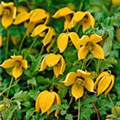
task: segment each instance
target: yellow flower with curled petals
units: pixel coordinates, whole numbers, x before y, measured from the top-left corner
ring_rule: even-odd
[[[65,19],[64,26],[64,30],[69,29],[69,25],[74,14],[74,10],[73,12],[70,8],[67,7],[66,7],[59,9],[53,16],[53,18],[57,18],[64,17]]]
[[[84,93],[84,87],[90,92],[94,92],[93,88],[94,90],[94,83],[92,79],[90,77],[90,73],[89,72],[78,69],[77,72],[70,72],[66,77],[64,81],[63,81],[65,86],[69,86],[72,85],[71,92],[74,97],[75,97],[76,101],[77,99],[82,97]]]
[[[15,55],[13,56],[11,56],[11,58],[6,60],[2,63],[1,67],[6,69],[9,68],[13,68],[12,71],[12,76],[16,78],[14,79],[16,79],[21,76],[23,72],[23,68],[26,69],[28,68],[27,61],[28,60],[22,59],[24,58],[20,55],[16,55],[18,56]]]
[[[80,47],[79,42],[79,37],[75,32],[71,32],[69,33],[62,33],[58,36],[57,41],[57,45],[60,51],[60,53],[64,52],[67,47],[69,38],[73,44],[78,51]]]
[[[0,48],[2,45],[2,36],[0,34]]]
[[[114,84],[114,82],[115,76],[110,74],[111,73],[109,73],[105,71],[106,72],[102,72],[97,78],[95,82],[94,89],[98,90],[97,91],[97,96],[98,96],[104,92],[105,96],[107,96],[107,95],[110,91],[112,88]]]
[[[45,45],[50,44],[54,37],[56,33],[55,34],[55,30],[51,27],[49,27],[43,24],[39,25],[33,30],[33,31],[31,35],[33,37],[35,37],[39,35],[40,37],[44,37],[44,39],[42,41],[44,46],[47,46]]]
[[[13,2],[6,3],[2,1],[0,5],[0,15],[2,15],[1,22],[5,29],[6,29],[11,25],[12,25],[14,18],[15,20],[16,14],[16,7],[15,7]]]
[[[59,95],[55,92],[54,91],[50,92],[46,90],[44,91],[42,91],[38,96],[36,100],[35,108],[37,112],[38,112],[40,109],[43,115],[46,111],[47,113],[48,116],[51,112],[50,109],[52,106],[56,104],[60,105],[61,103],[61,99]],[[56,110],[54,116],[57,117],[58,117],[59,111],[61,110],[57,109]]]
[[[46,66],[53,67],[53,71],[55,76],[57,77],[61,74],[62,75],[65,70],[66,66],[66,63],[63,57],[59,54],[49,53],[51,54],[46,55],[43,59],[41,63],[40,70],[38,71],[43,71],[48,67]]]
[[[96,43],[100,42],[102,39],[102,37],[98,35],[94,34],[93,33],[90,37],[86,35],[83,36],[79,41],[80,49],[78,51],[78,57],[79,59],[83,59],[86,58],[87,55],[90,51],[92,53],[95,58],[100,59],[104,59],[104,52],[101,46]]]
[[[75,13],[73,17],[69,26],[71,28],[75,27],[75,26],[78,22],[82,22],[83,29],[83,33],[84,32],[91,27],[94,27],[95,23],[95,19],[94,18],[91,14],[91,13],[87,11],[85,12],[79,11]]]

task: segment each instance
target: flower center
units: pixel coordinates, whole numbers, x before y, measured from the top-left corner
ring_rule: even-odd
[[[84,83],[84,79],[80,78],[77,78],[76,83],[79,88],[82,84],[83,87]]]
[[[12,10],[8,7],[7,6],[4,10],[3,14],[8,16],[9,14],[10,16],[11,11]]]
[[[20,61],[16,61],[14,65],[16,67],[20,67],[21,66],[21,62]]]
[[[86,14],[82,21],[85,23],[89,22],[88,21],[88,16]]]
[[[86,47],[89,51],[92,51],[94,48],[94,44],[91,42],[87,42]]]

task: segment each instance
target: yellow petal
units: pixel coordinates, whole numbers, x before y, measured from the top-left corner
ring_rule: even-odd
[[[6,3],[3,1],[0,3],[5,7],[11,7],[15,4],[12,2]]]
[[[66,33],[62,33],[58,36],[57,41],[57,45],[60,51],[60,53],[64,52],[67,47],[68,43],[68,34]]]
[[[82,97],[84,93],[84,89],[83,86],[80,85],[79,87],[79,85],[75,83],[76,84],[73,84],[71,91],[73,96],[74,96],[76,100],[77,100],[77,99]]]
[[[41,64],[39,72],[40,71],[44,71],[47,67],[46,60],[46,56],[45,56],[42,61]]]
[[[38,25],[33,31],[31,35],[33,37],[35,37],[47,29],[49,28],[45,25],[43,23],[42,25]]]
[[[54,93],[55,97],[55,104],[61,105],[59,104],[61,104],[61,100],[60,96],[55,92],[51,92]],[[57,109],[55,112],[54,116],[57,117],[58,117],[59,111],[61,110]]]
[[[60,72],[61,64],[59,62],[57,65],[53,66],[53,69],[55,77],[58,78],[59,74],[60,76]]]
[[[50,43],[47,47],[46,49],[48,53],[49,51],[50,53],[50,50],[52,47],[55,41],[55,39],[52,39]]]
[[[88,29],[90,28],[90,20],[89,19],[84,21],[83,22],[83,33]]]
[[[8,16],[7,15],[3,15],[1,19],[1,22],[4,28],[7,29],[13,22],[13,18],[12,14]]]
[[[90,23],[91,27],[94,27],[95,23],[95,19],[94,18],[91,14],[90,12],[88,15],[90,18]]]
[[[2,4],[0,4],[0,15],[2,15],[4,10],[4,8]]]
[[[61,55],[61,57],[60,64],[61,62],[60,70],[60,74],[64,74],[62,73],[64,72],[66,67],[66,63],[63,57]]]
[[[23,68],[27,69],[28,68],[27,61],[28,60],[23,59],[21,62]]]
[[[2,36],[0,34],[0,48],[2,45]]]
[[[14,67],[12,71],[12,76],[16,78],[14,79],[16,79],[21,76],[23,72],[22,67],[22,66],[18,67]]]
[[[48,13],[46,13],[46,16],[44,24],[45,24],[45,25],[49,23],[50,18],[50,14]]]
[[[24,58],[20,55],[16,55],[18,56],[14,55],[10,57],[16,61],[18,61],[16,60],[20,61]]]
[[[30,22],[38,23],[42,21],[40,20],[44,20],[42,19],[46,18],[46,14],[45,10],[41,9],[37,9],[33,10],[35,12],[31,13],[33,12],[30,13],[31,17],[30,18]],[[32,15],[31,16],[31,14],[32,14]]]
[[[54,53],[51,53],[47,55],[46,58],[46,64],[50,67],[52,67],[56,65],[60,60],[60,55],[59,54],[55,55]]]
[[[13,16],[14,20],[16,18],[17,8],[16,7],[12,7]]]
[[[115,79],[114,75],[110,75],[111,81],[110,85],[107,89],[104,94],[105,94],[106,97],[108,93],[109,93],[112,88],[114,84],[114,79]]]
[[[101,46],[96,44],[94,44],[94,48],[91,52],[94,56],[95,58],[100,59],[104,59],[104,52]]]
[[[69,86],[75,83],[77,76],[78,75],[74,72],[69,72],[71,73],[68,73],[64,81],[62,82],[66,85],[64,86]]]
[[[70,14],[73,14],[75,12],[73,11],[69,8],[67,7],[65,7],[60,9],[53,15],[53,18],[57,18],[66,16]]]
[[[106,90],[109,86],[111,82],[111,80],[110,76],[104,76],[104,78],[103,76],[98,84],[97,95],[98,96]]]
[[[1,66],[1,67],[6,68],[10,68],[14,66],[15,61],[12,59],[8,59],[6,60],[5,60]]]
[[[94,89],[96,89],[97,84],[98,84],[102,77],[107,76],[109,76],[109,73],[107,72],[103,72],[101,73],[100,73],[96,80],[94,85]]]
[[[79,37],[75,32],[71,32],[70,31],[69,36],[73,44],[78,51],[80,47],[79,42]]]
[[[71,20],[71,16],[67,15],[66,17],[65,15],[64,27],[64,32],[66,29],[70,29],[70,25],[69,27]]]
[[[90,41],[94,43],[97,43],[101,41],[102,39],[102,37],[96,34],[92,34],[90,37]]]
[[[79,44],[82,45],[86,45],[86,43],[90,41],[90,40],[89,36],[85,35],[81,38],[80,37]]]
[[[80,60],[85,59],[89,51],[88,52],[88,48],[87,50],[85,46],[83,46],[79,49],[78,53],[78,57]]]
[[[15,20],[13,24],[17,25],[28,20],[30,16],[29,17],[29,13],[25,12],[22,12],[17,15]]]
[[[55,99],[55,95],[51,92],[46,93],[48,94],[44,94],[44,98],[43,96],[42,98],[39,102],[42,113],[42,114],[48,111],[53,104]]]
[[[84,78],[90,76],[90,72],[85,71],[78,69],[77,72],[77,76],[79,76]]]
[[[94,92],[93,88],[94,90],[94,83],[92,79],[88,77],[87,78],[86,76],[84,85],[86,89],[90,92]]]
[[[27,7],[22,6],[18,6],[17,8],[17,12],[28,12],[28,11]]]
[[[27,27],[27,35],[28,35],[32,32],[36,25],[36,23],[30,22],[29,23]]]

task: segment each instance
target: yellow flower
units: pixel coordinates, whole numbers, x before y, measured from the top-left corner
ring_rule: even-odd
[[[87,55],[90,51],[92,53],[95,58],[100,59],[104,59],[104,52],[101,46],[96,43],[100,42],[102,39],[102,37],[95,34],[92,34],[90,37],[86,35],[83,36],[79,41],[79,43],[81,46],[78,52],[78,57],[79,59],[83,59],[86,58]]]
[[[47,115],[49,115],[51,111],[50,110],[50,109],[53,105],[58,104],[60,105],[61,104],[61,100],[59,95],[55,92],[54,91],[50,92],[46,90],[42,92],[41,92],[38,96],[36,100],[36,104],[35,105],[36,111],[40,111],[38,110],[40,109],[43,115],[46,111],[47,113]],[[61,110],[57,109],[56,110],[54,116],[57,117],[58,117],[59,111]]]
[[[48,67],[46,66],[53,67],[53,71],[55,76],[57,77],[61,74],[62,75],[65,70],[66,66],[66,64],[64,58],[59,54],[55,55],[54,53],[49,53],[51,54],[46,55],[42,61],[41,64],[40,70],[38,71],[43,71]]]
[[[111,73],[106,72],[102,72],[97,78],[95,82],[94,88],[97,89],[97,95],[98,97],[101,93],[105,92],[104,93],[106,97],[107,95],[110,91],[112,88],[114,84],[114,82],[115,76],[110,74]]]
[[[71,91],[73,96],[74,96],[76,100],[77,100],[77,99],[82,97],[84,93],[84,87],[90,92],[94,92],[93,87],[94,89],[94,83],[92,79],[90,77],[90,73],[86,71],[81,70],[77,70],[77,72],[71,72],[67,75],[65,80],[64,81],[65,86],[68,86],[72,85]]]
[[[73,17],[69,26],[71,28],[73,28],[78,22],[82,22],[83,30],[84,33],[88,28],[93,27],[94,27],[95,23],[95,19],[94,18],[91,14],[92,13],[90,13],[86,11],[86,12],[79,11],[75,13]]]
[[[112,4],[116,5],[120,5],[120,0],[112,0]]]
[[[70,8],[67,7],[66,7],[59,9],[53,16],[53,18],[57,18],[64,17],[65,19],[64,26],[64,30],[69,29],[69,25],[74,14],[74,10],[73,12]]]
[[[116,31],[116,38],[119,43],[120,41],[120,28],[117,28]]]
[[[64,52],[67,47],[68,43],[69,38],[70,39],[77,50],[79,50],[80,47],[79,42],[79,37],[75,32],[72,32],[68,33],[62,33],[58,36],[57,41],[57,45],[60,51],[60,53]]]
[[[14,3],[12,2],[6,3],[2,1],[0,5],[0,15],[2,15],[1,22],[5,29],[6,29],[12,24],[14,19],[15,19],[16,15],[16,7],[14,7]]]
[[[42,41],[44,46],[47,46],[45,45],[50,44],[53,39],[53,38],[55,35],[56,34],[54,29],[51,27],[45,26],[47,25],[41,24],[43,25],[38,25],[33,31],[31,35],[33,37],[35,37],[39,35],[40,37],[44,37],[44,39]]]
[[[12,76],[16,78],[14,79],[16,79],[21,76],[23,72],[23,68],[26,69],[28,68],[27,61],[28,60],[22,59],[24,58],[20,55],[16,55],[18,56],[14,55],[14,56],[11,56],[11,58],[4,61],[2,65],[0,66],[6,69],[9,68],[13,68],[12,71]]]
[[[0,34],[0,48],[2,45],[2,36]]]

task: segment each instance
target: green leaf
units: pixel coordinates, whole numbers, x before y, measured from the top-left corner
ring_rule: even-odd
[[[73,120],[73,115],[71,114],[67,114],[65,117],[66,120]]]
[[[36,86],[36,78],[34,77],[32,78],[27,80],[28,86],[30,84]]]
[[[33,108],[29,109],[26,113],[25,118],[27,120],[29,120],[31,116],[32,116],[35,111],[35,108]]]

